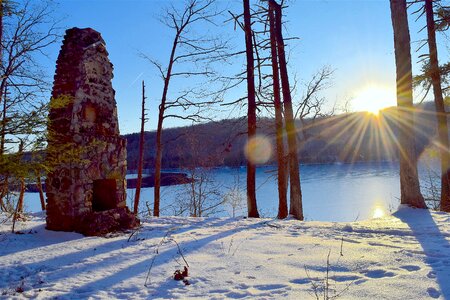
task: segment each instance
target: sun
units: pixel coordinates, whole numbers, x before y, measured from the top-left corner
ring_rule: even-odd
[[[396,95],[395,90],[381,85],[371,84],[366,86],[355,92],[354,97],[352,101],[352,105],[355,111],[365,111],[375,115],[378,115],[382,109],[392,106],[396,105]]]

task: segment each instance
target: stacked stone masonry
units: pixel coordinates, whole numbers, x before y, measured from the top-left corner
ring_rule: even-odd
[[[109,60],[104,41],[99,33],[89,28],[84,29],[72,28],[67,31],[58,57],[49,114],[48,135],[48,160],[53,167],[47,177],[47,228],[52,230],[75,231],[92,235],[129,228],[137,226],[139,221],[131,214],[126,206],[126,140],[120,137],[114,89],[112,87],[113,67]],[[104,215],[117,217],[115,222],[108,222],[111,218]],[[89,227],[98,227],[96,231]]]

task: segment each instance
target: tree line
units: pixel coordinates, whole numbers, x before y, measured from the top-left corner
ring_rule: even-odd
[[[300,164],[372,162],[398,161],[398,153],[395,149],[395,138],[399,130],[393,121],[386,120],[396,135],[387,137],[383,142],[390,151],[377,152],[373,151],[371,141],[373,131],[383,131],[377,118],[373,117],[368,128],[362,135],[362,146],[358,149],[350,142],[352,134],[361,123],[365,122],[366,113],[348,113],[317,119],[315,126],[307,126],[314,122],[308,119],[303,121],[303,131],[301,122],[297,119],[296,126],[302,133],[298,132]],[[162,168],[185,168],[201,158],[207,167],[238,167],[246,165],[246,158],[244,150],[246,142],[246,118],[241,118],[207,122],[183,127],[169,128],[164,130],[163,143],[165,149],[162,159]],[[415,147],[421,152],[431,143],[431,139],[435,134],[437,129],[433,103],[426,102],[418,106],[415,112],[417,138]],[[140,133],[123,135],[127,140],[127,165],[130,172],[137,171],[139,164],[139,147]],[[153,173],[155,156],[155,131],[144,133],[144,138],[147,142],[144,146],[143,168]],[[276,147],[276,138],[273,129],[275,125],[275,120],[270,118],[258,118],[257,134],[268,138],[274,151]],[[341,120],[357,118],[359,123],[355,122],[350,130],[345,130],[346,123]],[[277,165],[276,151],[265,164],[270,165]],[[394,107],[381,113],[381,118],[385,114],[392,114]],[[338,140],[331,140],[340,132],[345,132]],[[375,137],[381,144],[381,136]]]

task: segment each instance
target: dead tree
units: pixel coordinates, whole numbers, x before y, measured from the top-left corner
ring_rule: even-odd
[[[425,202],[420,190],[417,168],[417,163],[418,159],[415,147],[414,128],[413,102],[412,93],[412,71],[410,45],[410,38],[407,15],[407,9],[406,0],[390,0],[391,17],[393,26],[396,70],[397,102],[398,110],[398,119],[402,124],[399,133],[400,171],[401,203],[410,206],[420,208],[426,208]]]
[[[450,161],[448,129],[447,118],[442,91],[440,70],[438,62],[438,57],[436,39],[436,33],[434,17],[433,1],[429,0],[425,0],[425,10],[428,36],[429,58],[430,75],[433,88],[438,125],[439,147],[441,162],[441,202],[440,209],[443,211],[450,212]]]
[[[143,80],[142,83],[142,97],[141,120],[141,127],[139,145],[139,152],[138,171],[138,175],[136,187],[134,203],[134,207],[133,210],[134,214],[138,214],[138,209],[139,205],[140,195],[142,180],[143,160],[144,156],[144,128],[146,119],[145,106],[145,85]]]
[[[289,173],[290,187],[290,214],[295,218],[299,220],[303,220],[302,197],[300,183],[300,174],[298,154],[297,139],[294,116],[293,112],[291,95],[288,75],[284,41],[282,33],[282,13],[281,6],[273,0],[269,0],[269,5],[275,12],[275,30],[279,61],[282,92],[285,116],[286,129],[288,142]]]

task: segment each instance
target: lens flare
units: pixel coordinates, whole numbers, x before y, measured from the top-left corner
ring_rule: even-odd
[[[271,157],[272,153],[272,145],[267,137],[261,136],[256,136],[248,140],[244,150],[246,158],[253,164],[262,164],[268,162]]]
[[[376,207],[373,211],[372,216],[372,218],[381,218],[385,216],[386,214],[386,213],[384,209],[380,207]]]
[[[381,218],[385,217],[388,213],[387,212],[384,204],[380,201],[376,201],[372,207],[370,216],[372,217],[370,218]]]

